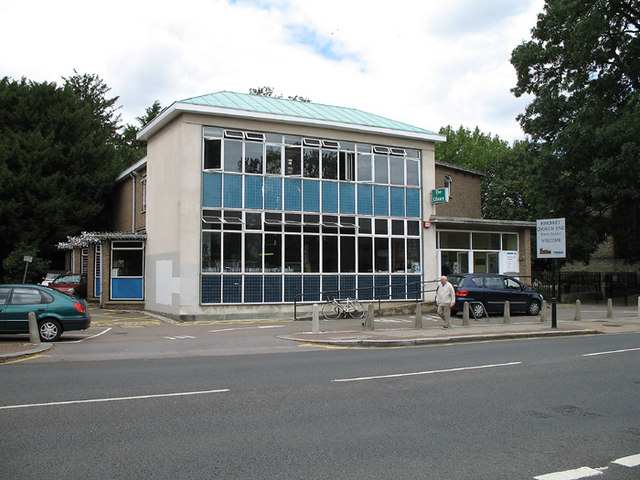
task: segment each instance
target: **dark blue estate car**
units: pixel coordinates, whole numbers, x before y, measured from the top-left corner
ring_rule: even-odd
[[[452,314],[462,311],[465,302],[469,302],[473,313],[477,319],[487,313],[502,313],[504,309],[504,303],[509,300],[510,306],[510,311],[536,315],[540,313],[543,297],[531,289],[514,277],[495,274],[452,274],[447,277],[456,290],[456,302],[452,310]]]
[[[38,324],[39,334],[42,341],[57,341],[63,332],[73,330],[83,330],[90,327],[91,321],[86,300],[70,296],[47,287],[35,285],[0,285],[0,333],[29,333],[28,314],[34,311]]]

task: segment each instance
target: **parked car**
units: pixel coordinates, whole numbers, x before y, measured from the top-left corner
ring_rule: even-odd
[[[470,305],[476,318],[483,316],[487,313],[502,313],[504,309],[504,303],[509,300],[510,306],[510,311],[536,315],[540,313],[543,297],[515,278],[510,276],[494,274],[452,274],[447,277],[454,287],[456,292],[456,302],[452,310],[453,314],[462,311],[465,302],[471,302]]]
[[[86,274],[63,274],[55,278],[49,285],[49,287],[70,295],[83,298],[86,298],[87,294],[87,279]]]
[[[60,275],[64,273],[63,271],[50,271],[45,274],[45,275],[39,285],[46,286],[47,286]]]
[[[90,328],[91,320],[86,300],[72,297],[46,287],[35,285],[0,285],[0,333],[29,333],[28,313],[34,311],[38,324],[39,334],[42,341],[52,342],[58,340],[63,332]]]

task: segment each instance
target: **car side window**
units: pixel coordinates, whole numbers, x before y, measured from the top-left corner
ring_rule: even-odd
[[[501,278],[499,277],[486,277],[485,280],[485,284],[486,288],[493,289],[504,289],[504,284]]]
[[[11,289],[6,287],[0,287],[0,305],[4,305],[7,303]]]
[[[506,278],[505,280],[505,284],[507,289],[517,290],[521,290],[521,284],[515,280],[510,278]]]
[[[472,281],[475,286],[479,288],[483,288],[484,287],[483,283],[484,283],[482,277],[476,277],[472,278]]]
[[[35,289],[27,288],[14,288],[13,292],[11,296],[10,305],[24,305],[39,304],[43,303],[43,301],[39,291]]]

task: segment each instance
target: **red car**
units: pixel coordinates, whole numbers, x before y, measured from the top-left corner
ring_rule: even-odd
[[[66,294],[82,298],[87,298],[87,279],[86,274],[61,274],[49,284],[49,288],[52,288]]]

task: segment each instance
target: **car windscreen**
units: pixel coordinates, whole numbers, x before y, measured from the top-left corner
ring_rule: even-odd
[[[55,279],[52,283],[57,284],[71,284],[80,283],[81,277],[80,275],[64,275]]]

